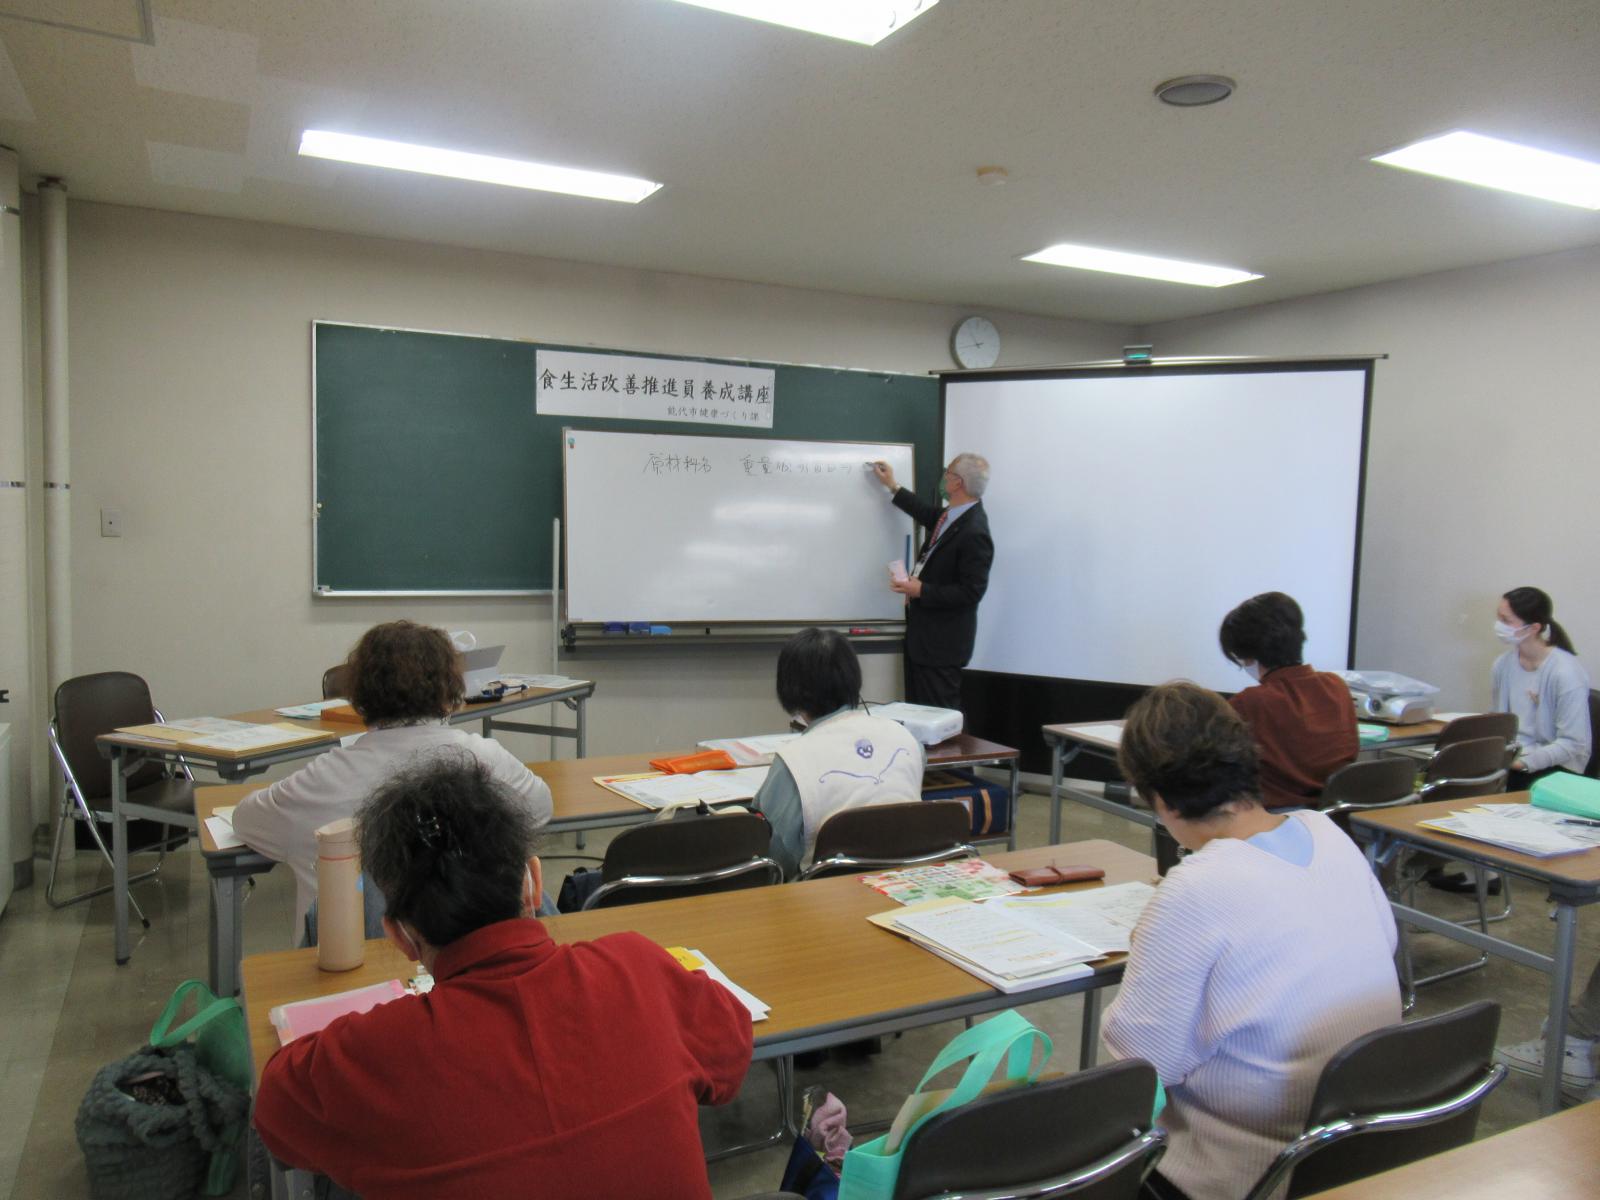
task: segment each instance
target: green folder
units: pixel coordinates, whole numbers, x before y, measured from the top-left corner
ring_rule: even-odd
[[[1564,771],[1559,771],[1534,781],[1531,790],[1531,802],[1535,806],[1589,819],[1600,820],[1600,781]]]

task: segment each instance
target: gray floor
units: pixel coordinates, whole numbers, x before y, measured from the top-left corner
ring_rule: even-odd
[[[203,866],[192,849],[170,857],[161,881],[137,885],[136,894],[152,921],[151,931],[136,934],[132,962],[121,969],[112,964],[110,896],[56,912],[44,904],[43,883],[14,895],[0,926],[0,1198],[70,1200],[88,1195],[86,1176],[73,1134],[73,1114],[95,1068],[139,1046],[177,983],[204,976],[207,890]],[[797,1075],[801,1086],[822,1082],[844,1099],[855,1122],[890,1118],[934,1054],[960,1026],[949,1022],[886,1039],[879,1055],[833,1059]],[[1482,996],[1498,1000],[1503,1007],[1502,1041],[1535,1036],[1546,1006],[1545,976],[1493,959],[1485,969],[1424,989],[1417,1011],[1424,1016]],[[758,1138],[776,1117],[772,1070],[758,1064],[738,1101],[703,1117],[707,1150]],[[281,868],[261,878],[246,907],[245,948],[247,954],[286,947],[293,897],[292,878]],[[711,1165],[716,1196],[733,1197],[776,1187],[788,1151],[776,1148],[733,1157]],[[1537,1116],[1536,1081],[1514,1074],[1487,1102],[1479,1134],[1507,1129]],[[1057,1068],[1075,1067],[1080,1001],[1068,999],[1029,1006],[1026,1015],[1053,1035]],[[1067,807],[1066,838],[1107,838],[1147,850],[1147,834],[1135,825],[1076,806]],[[1517,913],[1499,932],[1548,951],[1554,932],[1541,896],[1525,886],[1517,893]],[[1427,935],[1416,939],[1419,971],[1463,960],[1466,948]],[[1022,802],[1021,845],[1044,843],[1048,801],[1031,795]],[[1579,977],[1584,977],[1600,955],[1600,921],[1580,921]],[[1436,911],[1468,916],[1468,901],[1429,892],[1422,903]],[[573,852],[570,836],[544,848],[555,879],[573,864],[556,856]],[[75,866],[98,877],[98,858],[82,852]],[[590,834],[588,853],[598,852],[606,837]]]

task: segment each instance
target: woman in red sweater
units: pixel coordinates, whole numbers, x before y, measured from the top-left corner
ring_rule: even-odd
[[[1303,615],[1297,601],[1282,592],[1265,592],[1242,603],[1224,617],[1218,634],[1223,654],[1258,682],[1233,696],[1231,704],[1250,727],[1259,750],[1262,803],[1268,808],[1315,807],[1328,775],[1356,758],[1359,747],[1355,710],[1348,687],[1339,675],[1318,671],[1301,661],[1305,639]]]
[[[532,915],[543,885],[531,818],[481,764],[463,754],[441,754],[425,760],[373,793],[357,814],[362,864],[387,900],[384,930],[395,947],[426,966],[437,981],[430,994],[405,997],[293,1041],[267,1063],[256,1098],[255,1124],[267,1148],[283,1163],[321,1173],[364,1198],[639,1195],[700,1200],[711,1196],[698,1129],[697,1106],[732,1100],[745,1075],[752,1053],[751,1015],[725,988],[703,974],[688,972],[656,944],[630,932],[559,946]]]

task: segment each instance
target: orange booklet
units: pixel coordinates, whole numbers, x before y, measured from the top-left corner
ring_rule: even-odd
[[[724,750],[710,750],[682,756],[652,760],[649,765],[656,770],[669,774],[689,774],[710,770],[736,770],[739,764]]]
[[[363,724],[362,718],[357,714],[352,705],[346,703],[323,709],[317,718],[322,721],[357,724]]]

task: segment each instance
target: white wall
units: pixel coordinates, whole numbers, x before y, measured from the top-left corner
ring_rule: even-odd
[[[144,674],[168,715],[219,713],[313,697],[321,675],[369,624],[399,616],[475,630],[481,642],[507,641],[510,669],[544,670],[549,662],[549,600],[313,601],[311,597],[309,322],[326,319],[653,351],[916,372],[948,364],[947,332],[969,310],[569,263],[87,203],[70,205],[70,254],[75,670],[128,669]],[[777,727],[782,717],[772,694],[773,650],[720,649],[696,654],[616,651],[564,661],[564,668],[600,682],[591,711],[591,754],[683,746],[700,737]],[[1003,363],[1030,364],[1106,358],[1129,339],[1127,327],[993,314],[1006,339]],[[866,657],[868,694],[885,695],[898,689],[899,656]],[[97,514],[102,506],[120,509],[126,529],[121,539],[100,539]],[[512,739],[517,752],[544,758],[544,739]]]
[[[1600,247],[1455,271],[1152,327],[1144,332],[1158,356],[1209,355],[1285,356],[1388,352],[1376,368],[1369,452],[1357,640],[1358,666],[1398,669],[1438,684],[1448,710],[1487,704],[1489,667],[1499,648],[1490,631],[1499,594],[1525,583],[1544,588],[1592,674],[1600,683],[1600,557],[1595,518],[1600,506],[1600,374],[1591,343],[1600,317]],[[1227,465],[1235,478],[1249,478],[1248,461]]]

